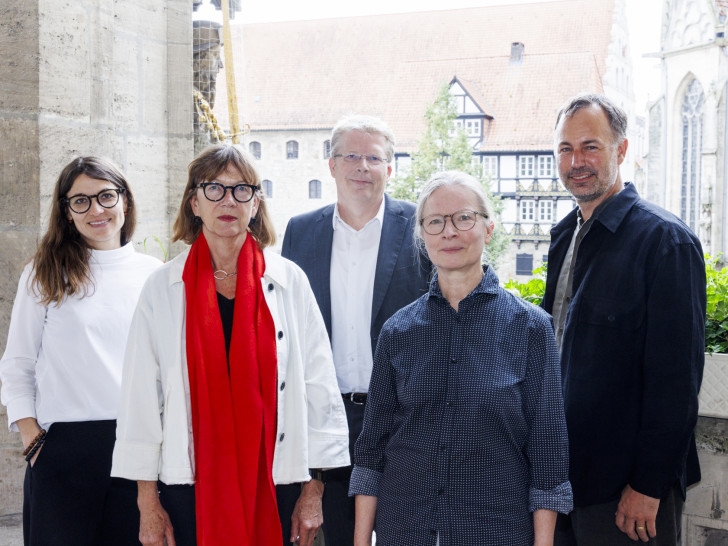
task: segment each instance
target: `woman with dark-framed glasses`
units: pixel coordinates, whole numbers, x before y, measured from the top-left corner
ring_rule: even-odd
[[[27,465],[25,477],[23,519],[25,545],[125,545],[137,543],[138,514],[134,483],[110,477],[124,353],[131,319],[142,287],[150,273],[162,264],[157,259],[135,252],[131,239],[135,226],[134,199],[124,174],[109,161],[98,157],[77,157],[63,169],[54,187],[48,228],[34,256],[22,274],[13,308],[6,349],[0,364],[3,403],[6,407],[10,431],[20,431]]]
[[[377,346],[362,432],[356,444],[350,494],[356,496],[355,546],[369,545],[376,520],[377,546],[437,545],[536,546],[552,545],[556,513],[571,511],[572,495],[568,477],[568,456],[558,357],[550,318],[545,312],[502,289],[491,267],[482,264],[482,255],[494,229],[493,213],[482,186],[465,172],[449,171],[435,174],[421,191],[416,212],[415,239],[423,244],[436,271],[428,293],[391,317],[383,327]]]
[[[144,289],[133,322],[126,353],[121,404],[112,474],[138,481],[138,502],[141,516],[140,539],[144,545],[236,544],[276,546],[293,539],[300,545],[310,546],[321,523],[322,481],[312,479],[322,469],[349,465],[347,424],[324,323],[305,274],[291,262],[268,250],[276,237],[251,157],[237,145],[217,145],[207,149],[190,164],[188,181],[174,228],[174,237],[193,246],[153,274]],[[305,482],[292,517],[293,537],[282,537],[274,484]]]

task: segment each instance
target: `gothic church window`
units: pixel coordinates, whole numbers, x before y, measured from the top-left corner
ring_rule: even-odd
[[[689,85],[685,94],[682,107],[682,132],[681,183],[681,196],[680,209],[682,218],[694,232],[698,232],[700,213],[700,174],[701,166],[704,95],[702,87],[698,81],[694,79]]]

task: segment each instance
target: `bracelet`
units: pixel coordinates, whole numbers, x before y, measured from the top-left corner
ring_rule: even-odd
[[[25,458],[26,462],[30,462],[30,461],[43,444],[46,438],[46,434],[43,434],[40,438],[30,450],[26,456]]]
[[[45,429],[41,429],[39,433],[36,436],[29,444],[25,449],[22,454],[25,458],[33,449],[39,441],[43,442],[47,433]]]

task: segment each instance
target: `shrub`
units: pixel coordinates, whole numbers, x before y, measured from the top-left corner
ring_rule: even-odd
[[[706,352],[728,353],[728,266],[718,270],[718,264],[720,256],[713,258],[706,254],[705,257],[707,286],[706,284],[707,298],[706,327],[705,338]]]
[[[532,272],[536,277],[526,282],[522,282],[512,279],[508,280],[504,285],[505,289],[515,292],[523,299],[535,305],[540,305],[544,295],[545,289],[546,263]]]

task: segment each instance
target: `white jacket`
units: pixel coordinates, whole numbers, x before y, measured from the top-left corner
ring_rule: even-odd
[[[194,458],[185,337],[185,289],[182,276],[188,252],[184,252],[152,274],[143,289],[132,322],[124,362],[121,399],[111,475],[134,480],[160,480],[167,484],[194,484]],[[305,274],[299,267],[267,248],[264,252],[266,268],[261,283],[277,332],[283,332],[282,339],[276,334],[278,387],[276,443],[273,464],[273,478],[276,485],[310,480],[308,468],[331,468],[349,465],[347,420],[337,384],[330,345],[323,320]],[[228,442],[231,438],[223,437],[218,442]]]

